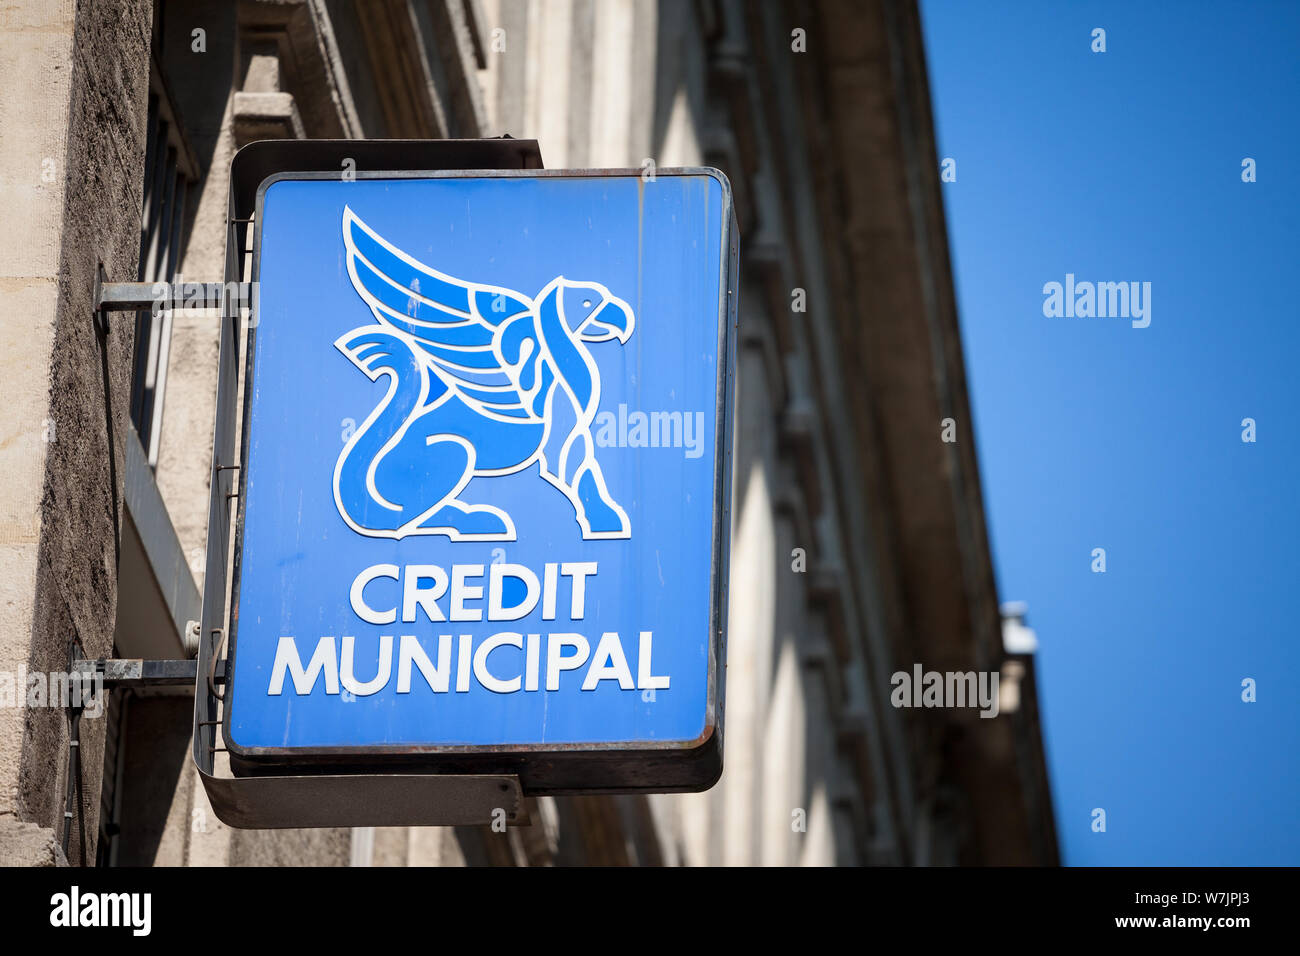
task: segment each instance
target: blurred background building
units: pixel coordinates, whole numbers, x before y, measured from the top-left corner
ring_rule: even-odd
[[[1018,608],[1001,620],[986,533],[946,240],[918,11],[909,0],[825,0],[804,4],[722,0],[85,0],[19,0],[0,11],[0,201],[10,245],[1,268],[0,364],[8,391],[0,441],[0,553],[0,672],[67,670],[69,656],[167,658],[192,654],[204,563],[217,371],[217,311],[115,314],[106,339],[92,329],[91,298],[99,265],[112,280],[222,277],[230,159],[241,145],[265,138],[537,138],[547,168],[717,165],[731,178],[742,233],[736,525],[731,586],[724,777],[706,794],[533,799],[529,827],[236,831],[216,820],[189,760],[192,696],[188,690],[115,692],[104,718],[81,720],[79,771],[69,776],[69,718],[56,707],[0,706],[0,862],[96,864],[1055,864],[1058,855],[1033,682],[1033,639]],[[889,677],[918,663],[938,671],[1000,671],[1001,713],[981,720],[976,709],[894,709]]]

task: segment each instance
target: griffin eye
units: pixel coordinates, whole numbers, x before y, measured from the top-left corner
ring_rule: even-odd
[[[589,299],[584,299],[582,303],[583,308],[590,308],[593,302]]]

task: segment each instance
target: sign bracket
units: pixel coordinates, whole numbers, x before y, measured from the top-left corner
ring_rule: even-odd
[[[228,298],[241,305],[251,302],[251,283],[244,282],[227,284],[216,282],[103,282],[102,277],[97,280],[94,298],[94,309],[97,313],[112,311],[134,311],[155,308],[168,310],[183,309],[215,309],[224,307]]]
[[[105,687],[134,689],[194,685],[199,673],[198,661],[194,659],[169,659],[155,660],[133,659],[98,659],[94,660],[80,660],[75,663],[75,670],[90,677],[97,675],[101,677]],[[226,663],[222,661],[216,665],[213,676],[214,683],[221,684],[226,681]]]

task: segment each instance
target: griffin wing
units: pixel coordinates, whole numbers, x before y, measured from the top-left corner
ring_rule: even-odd
[[[474,409],[487,417],[522,422],[540,422],[554,372],[539,341],[532,298],[510,289],[456,279],[427,266],[386,241],[345,206],[342,225],[350,281],[380,323],[410,337],[432,373]]]

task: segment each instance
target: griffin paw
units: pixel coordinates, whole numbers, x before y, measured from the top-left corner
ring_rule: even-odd
[[[577,486],[578,495],[582,505],[583,515],[592,534],[615,535],[628,531],[625,518],[603,494],[593,474],[589,471],[582,474]]]
[[[433,513],[421,523],[420,527],[439,529],[446,528],[451,529],[461,536],[480,536],[484,535],[513,537],[515,532],[512,524],[501,513],[489,506],[469,506],[457,502],[445,505]]]

